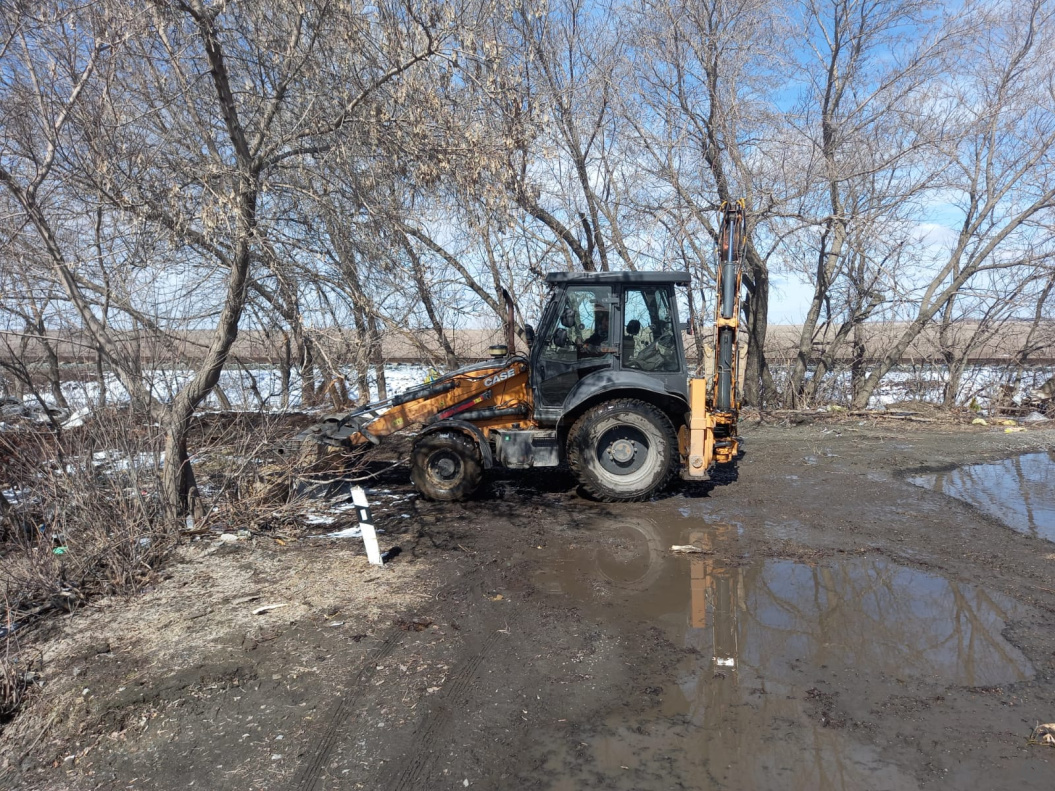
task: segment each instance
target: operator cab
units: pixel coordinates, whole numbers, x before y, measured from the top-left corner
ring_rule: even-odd
[[[554,289],[531,350],[532,386],[535,404],[535,418],[541,426],[553,426],[573,409],[598,395],[623,390],[645,390],[688,404],[688,374],[678,320],[674,286],[690,284],[690,274],[673,272],[606,272],[602,273],[549,273],[545,280]]]

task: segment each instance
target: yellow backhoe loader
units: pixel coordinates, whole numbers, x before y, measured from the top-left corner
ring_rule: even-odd
[[[737,349],[741,261],[745,224],[743,204],[723,207],[718,249],[714,383],[690,375],[683,346],[675,288],[690,286],[688,272],[550,273],[545,279],[553,290],[536,332],[526,325],[529,355],[516,355],[511,300],[507,346],[492,347],[493,360],[464,367],[395,397],[327,418],[298,435],[301,440],[348,450],[379,441],[397,432],[416,432],[411,461],[411,476],[420,493],[436,501],[465,499],[476,489],[487,469],[549,467],[566,463],[591,495],[605,501],[643,500],[655,494],[677,473],[687,480],[706,480],[715,464],[734,463],[738,452]]]

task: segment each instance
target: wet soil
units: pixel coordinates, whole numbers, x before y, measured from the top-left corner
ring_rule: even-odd
[[[381,571],[368,566],[356,540],[310,539],[282,545],[262,539],[189,552],[158,588],[134,599],[103,603],[44,634],[46,684],[23,724],[4,732],[2,786],[28,788],[506,789],[912,789],[920,787],[1050,789],[1055,775],[1055,749],[1026,744],[1034,723],[1055,721],[1055,544],[997,518],[1016,509],[1012,489],[981,502],[911,483],[967,464],[996,463],[1055,447],[1055,431],[945,428],[845,420],[802,426],[747,424],[745,455],[736,471],[706,485],[677,485],[652,503],[605,505],[582,499],[561,471],[496,477],[473,502],[451,505],[423,503],[395,473],[375,493],[383,548],[398,544],[403,552]],[[693,546],[698,552],[676,555],[671,545]]]

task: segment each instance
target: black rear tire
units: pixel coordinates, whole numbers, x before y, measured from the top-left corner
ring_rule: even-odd
[[[440,501],[456,501],[468,498],[478,487],[482,479],[482,465],[476,444],[468,436],[456,431],[443,431],[424,436],[414,445],[411,462],[411,477],[418,491],[428,499]]]
[[[650,403],[635,399],[616,399],[593,407],[580,417],[571,429],[568,446],[568,460],[584,489],[595,498],[608,502],[645,500],[663,488],[673,474],[677,444],[674,428],[666,414]]]

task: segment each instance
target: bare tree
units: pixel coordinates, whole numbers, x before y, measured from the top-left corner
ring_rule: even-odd
[[[898,363],[910,345],[950,301],[973,280],[1001,270],[1030,273],[1029,263],[1045,255],[1053,240],[1044,237],[1038,224],[1055,206],[1055,115],[1051,111],[1055,97],[1055,67],[1048,56],[1055,36],[1055,13],[1041,0],[1026,5],[975,10],[975,35],[967,40],[964,49],[949,53],[943,92],[930,98],[930,111],[940,116],[942,125],[941,160],[935,170],[944,177],[936,183],[951,210],[960,216],[959,228],[947,242],[937,245],[912,308],[914,315],[892,345],[882,354],[853,398],[853,407],[863,409],[882,378]]]
[[[819,382],[805,386],[823,313],[831,314],[839,279],[850,276],[849,267],[855,266],[854,283],[862,285],[862,265],[879,261],[888,271],[894,259],[880,250],[887,242],[882,233],[932,181],[933,173],[919,166],[933,140],[933,126],[899,110],[920,97],[937,69],[950,33],[932,13],[931,3],[919,0],[839,0],[829,3],[806,0],[800,5],[805,46],[790,68],[804,87],[788,140],[796,167],[789,177],[801,183],[795,216],[789,221],[801,225],[793,235],[815,261],[806,273],[814,290],[804,321],[788,384],[790,398],[800,405],[808,393],[816,393]],[[851,326],[867,318],[877,306],[874,294],[861,294],[857,288],[843,292],[854,299],[845,305],[850,318],[833,337],[840,344]],[[823,378],[830,365],[824,359],[813,376]],[[903,31],[911,25],[916,34],[907,41]]]
[[[363,122],[359,114],[367,99],[440,51],[451,14],[397,4],[365,14],[321,0],[294,5],[207,5],[196,0],[173,0],[138,8],[119,4],[49,5],[35,16],[20,8],[5,13],[3,34],[9,53],[20,42],[19,59],[5,96],[23,104],[36,122],[17,130],[0,163],[0,181],[36,231],[49,258],[51,270],[86,329],[138,405],[162,409],[166,430],[162,494],[173,516],[187,508],[194,488],[187,445],[190,417],[215,387],[233,346],[250,290],[264,216],[270,225],[286,172],[337,148]],[[61,216],[48,188],[51,179],[67,191],[71,187],[109,205],[129,223],[149,224],[165,231],[166,277],[180,271],[183,283],[168,295],[163,315],[151,316],[133,304],[109,305],[160,333],[173,326],[172,317],[210,322],[214,329],[198,364],[187,380],[160,407],[111,326],[104,325],[97,311],[97,297],[107,289],[71,263],[76,237],[67,246],[56,223],[72,218],[67,228],[72,234],[78,209]],[[374,43],[375,24],[386,24],[386,39]],[[349,46],[349,35],[367,45]]]
[[[749,299],[744,304],[748,342],[743,398],[746,404],[760,405],[774,389],[764,349],[768,319],[770,279],[769,262],[776,246],[759,232],[782,198],[778,184],[779,164],[766,162],[765,138],[772,126],[774,107],[760,99],[773,76],[768,53],[756,46],[757,40],[773,40],[774,22],[772,5],[752,0],[696,0],[677,6],[642,4],[636,12],[635,51],[638,85],[634,102],[622,111],[633,122],[642,151],[655,178],[670,192],[667,204],[676,212],[683,212],[706,241],[694,241],[699,261],[707,260],[717,241],[716,210],[723,204],[745,199],[748,210],[748,239],[743,277]]]

